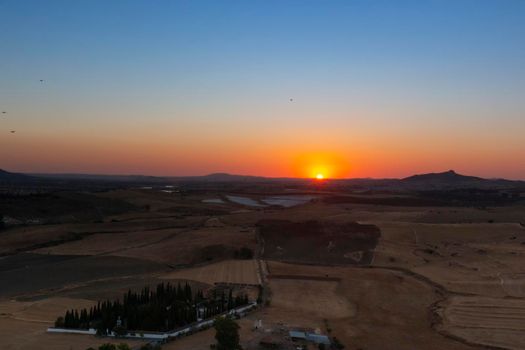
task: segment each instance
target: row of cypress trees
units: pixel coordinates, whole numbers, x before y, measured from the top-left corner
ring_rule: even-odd
[[[214,289],[209,297],[205,297],[202,290],[193,291],[188,283],[175,286],[169,283],[161,283],[152,291],[148,286],[137,292],[128,291],[121,300],[109,300],[103,301],[90,308],[68,310],[63,317],[58,317],[54,326],[62,328],[84,329],[95,328],[98,334],[104,335],[111,330],[124,333],[128,330],[143,331],[168,331],[188,324],[197,321],[197,317],[205,319],[248,303],[248,297],[244,295],[238,295],[234,297],[231,288],[226,294],[224,290],[218,291]]]

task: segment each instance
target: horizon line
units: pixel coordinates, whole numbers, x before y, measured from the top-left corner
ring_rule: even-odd
[[[314,177],[273,176],[253,175],[239,174],[224,172],[214,172],[201,175],[149,175],[142,173],[101,173],[79,172],[14,172],[3,169],[0,169],[11,173],[15,173],[31,176],[97,176],[134,177],[132,176],[141,177],[166,178],[191,178],[204,177],[216,175],[220,175],[257,178],[280,180],[314,180]],[[484,180],[490,180],[525,181],[525,179],[510,179],[502,177],[497,177],[487,178],[475,175],[467,175],[459,173],[450,169],[445,171],[417,173],[403,177],[344,177],[324,178],[323,181],[332,180],[332,181],[347,180],[400,180],[414,176],[420,175],[437,174],[443,174],[452,172],[460,176],[473,177],[477,177]]]

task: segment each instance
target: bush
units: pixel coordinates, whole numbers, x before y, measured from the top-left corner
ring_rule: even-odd
[[[340,343],[340,342],[335,336],[333,339],[333,345],[335,348],[336,349],[344,349],[344,345]]]
[[[242,349],[239,343],[239,333],[238,331],[239,327],[237,323],[232,319],[228,317],[219,317],[215,319],[214,326],[216,330],[216,333],[215,337],[217,341],[216,350],[238,350]]]
[[[121,326],[115,326],[113,330],[113,331],[116,335],[117,336],[123,336],[127,334],[127,329],[125,327]]]
[[[58,328],[63,328],[65,324],[64,322],[64,318],[62,317],[58,317],[55,322],[55,327]]]
[[[140,350],[160,350],[161,348],[161,346],[157,344],[156,345],[152,345],[148,343],[149,344],[146,344],[142,346],[141,346]]]
[[[248,260],[253,258],[254,254],[252,249],[245,247],[243,247],[238,250],[235,250],[234,255],[235,259],[241,259]]]
[[[108,343],[104,344],[100,346],[99,345],[99,350],[117,350],[116,346],[113,344]]]

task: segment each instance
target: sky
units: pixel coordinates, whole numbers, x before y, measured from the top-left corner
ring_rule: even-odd
[[[175,175],[200,175],[217,172],[271,176],[311,177],[319,173],[331,178],[398,177],[452,169],[469,175],[525,179],[525,0],[367,1],[277,0],[246,1],[22,0],[0,0],[0,110],[7,112],[0,114],[0,169],[21,172]]]

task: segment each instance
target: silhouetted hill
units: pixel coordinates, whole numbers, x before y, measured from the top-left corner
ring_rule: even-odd
[[[525,183],[521,181],[514,181],[502,179],[486,179],[478,177],[459,174],[452,170],[438,173],[431,173],[414,175],[400,180],[399,183],[404,188],[421,190],[473,188],[486,189],[499,189],[517,186],[522,187]]]
[[[15,182],[30,181],[34,179],[30,176],[18,173],[14,173],[10,172],[0,169],[0,181],[5,182]]]
[[[165,181],[165,178],[152,176],[138,175],[122,175],[100,174],[86,174],[64,173],[58,174],[30,174],[36,177],[49,179],[62,180],[70,180],[93,181],[120,182],[141,183],[149,183],[160,182]]]
[[[401,181],[410,182],[430,181],[435,182],[449,182],[453,183],[462,182],[476,181],[481,181],[486,180],[478,177],[462,175],[457,173],[453,170],[448,171],[439,173],[431,173],[414,175],[403,179]]]
[[[251,181],[262,181],[270,179],[268,178],[256,176],[244,175],[240,175],[225,173],[213,173],[204,176],[200,176],[190,177],[196,180],[210,181],[221,182],[234,182],[238,181],[242,182]]]
[[[376,191],[433,191],[465,189],[489,189],[493,190],[525,188],[525,182],[500,179],[487,179],[459,174],[452,170],[436,173],[419,174],[400,179],[341,179],[327,180],[320,183],[311,179],[299,178],[278,178],[222,173],[214,173],[202,176],[166,176],[120,175],[86,174],[18,174],[0,170],[0,182],[10,186],[14,184],[23,184],[61,188],[97,188],[101,189],[115,187],[177,185],[184,185],[202,188],[210,188],[214,186],[224,184],[231,186],[241,185],[243,188],[247,186],[278,186],[297,189],[311,189],[313,184],[322,185],[324,190],[353,190]]]

